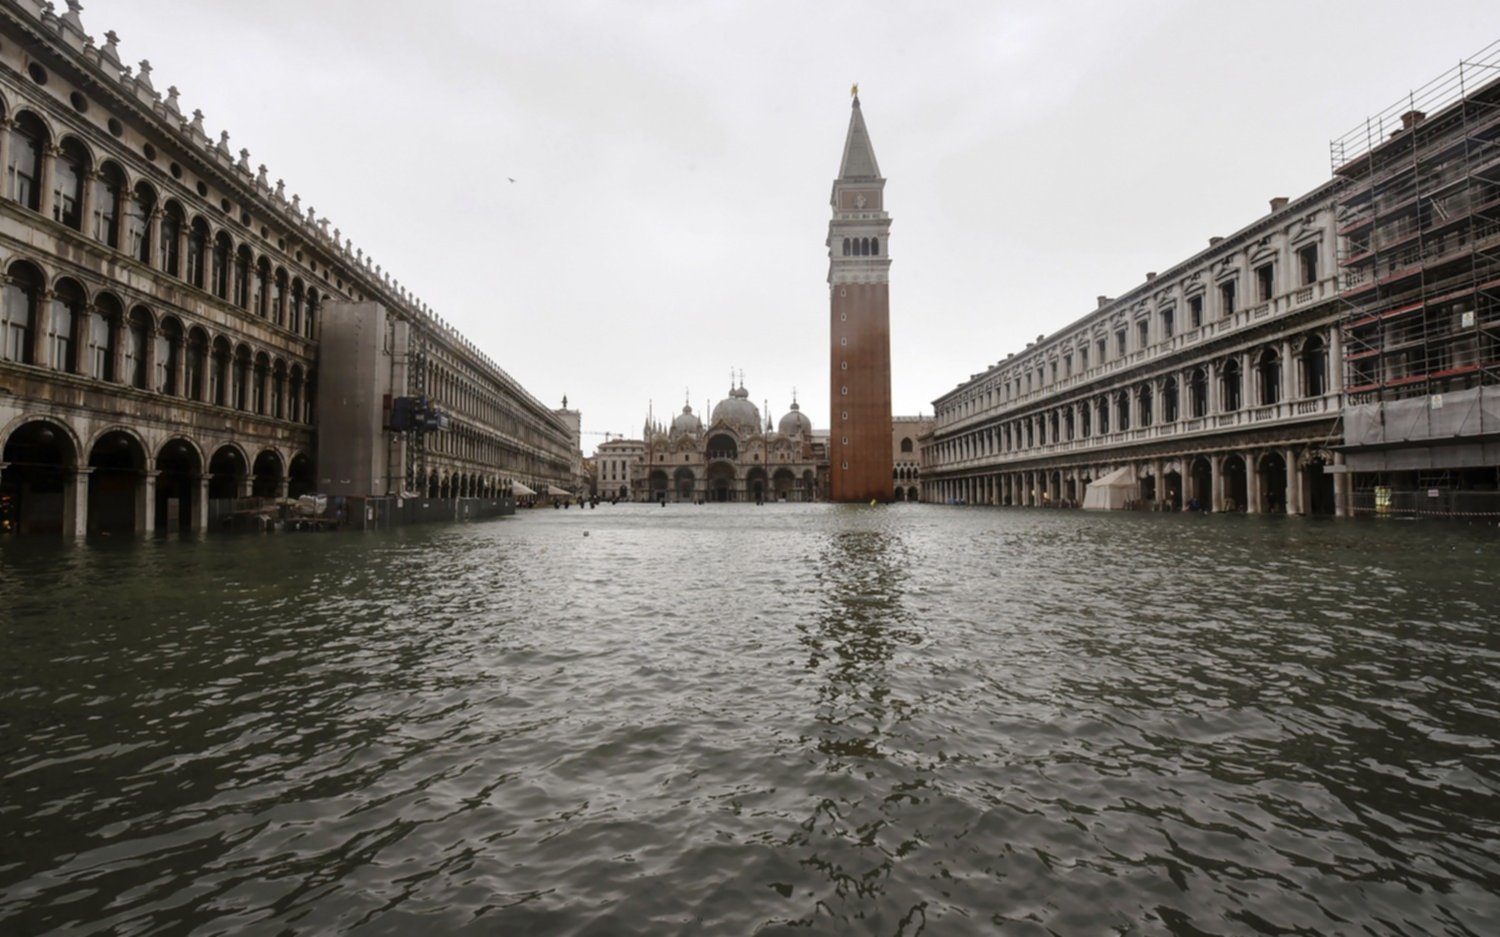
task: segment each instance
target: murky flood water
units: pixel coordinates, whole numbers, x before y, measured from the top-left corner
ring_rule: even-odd
[[[1165,933],[1494,934],[1500,908],[1500,536],[1491,528],[1421,524],[943,508],[770,505],[536,511],[503,521],[390,532],[69,546],[0,541],[0,933],[759,934]]]

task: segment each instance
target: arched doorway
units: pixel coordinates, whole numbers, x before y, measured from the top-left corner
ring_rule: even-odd
[[[816,500],[817,494],[817,482],[815,473],[811,468],[803,471],[801,499],[805,501],[812,501]]]
[[[772,477],[772,490],[777,500],[786,501],[797,500],[797,482],[795,474],[791,469],[783,467],[776,470]]]
[[[1316,515],[1332,515],[1336,513],[1336,500],[1334,482],[1334,476],[1325,471],[1325,466],[1331,464],[1331,458],[1322,454],[1311,456],[1303,470],[1304,497],[1303,504],[1305,513]]]
[[[676,499],[681,502],[692,502],[695,498],[695,487],[696,479],[691,468],[684,466],[678,468],[674,474],[674,488]]]
[[[122,430],[106,432],[94,443],[89,457],[88,534],[112,536],[128,536],[144,531],[146,511],[144,477],[146,456],[144,448],[135,436]]]
[[[178,438],[170,440],[162,446],[156,457],[157,478],[156,483],[155,528],[158,532],[166,532],[193,529],[203,465],[195,447],[184,439]]]
[[[211,500],[224,500],[238,498],[244,492],[248,474],[245,457],[235,445],[225,445],[216,450],[210,458],[209,467],[210,478],[208,495]]]
[[[1189,470],[1189,479],[1190,483],[1188,493],[1189,506],[1199,510],[1212,510],[1212,468],[1207,458],[1201,456],[1194,459]]]
[[[733,465],[720,461],[710,466],[707,473],[707,494],[708,500],[722,502],[735,500],[735,475]]]
[[[1164,500],[1170,502],[1173,511],[1180,511],[1182,507],[1182,477],[1180,473],[1174,470],[1166,473],[1164,477]]]
[[[655,469],[650,473],[648,482],[649,494],[649,500],[656,501],[665,501],[669,490],[669,479],[667,473],[662,469]]]
[[[755,467],[748,472],[746,478],[746,489],[749,498],[758,503],[765,502],[769,486],[765,469],[760,467]]]
[[[906,499],[904,489],[898,486],[894,490],[894,497],[896,502],[904,502]]]
[[[920,499],[917,486],[913,486],[908,489],[907,496],[907,500],[911,502],[918,502]]]
[[[316,491],[315,479],[312,462],[309,456],[304,453],[299,453],[290,460],[288,472],[288,497],[296,498]]]
[[[18,426],[6,440],[0,458],[5,465],[0,471],[0,531],[28,534],[61,534],[72,529],[69,525],[77,508],[75,486],[69,484],[77,465],[76,451],[69,433],[60,425],[47,420],[35,420]]]
[[[1222,465],[1223,481],[1223,504],[1213,506],[1217,510],[1244,512],[1247,507],[1247,478],[1246,465],[1243,458],[1235,453],[1224,458]]]
[[[252,494],[257,497],[266,498],[277,498],[281,492],[283,474],[281,456],[273,450],[262,450],[256,458],[253,468]]]
[[[1272,452],[1262,456],[1259,462],[1260,486],[1260,510],[1266,513],[1285,513],[1287,507],[1285,497],[1287,482],[1286,462],[1280,453]]]

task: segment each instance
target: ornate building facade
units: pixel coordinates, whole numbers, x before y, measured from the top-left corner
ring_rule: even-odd
[[[1077,505],[1089,485],[1107,477],[1127,490],[1124,502],[1175,510],[1188,506],[1256,512],[1345,513],[1348,504],[1346,476],[1324,470],[1339,464],[1342,343],[1332,182],[1296,200],[1274,199],[1271,212],[1228,238],[1214,238],[1206,250],[1142,282],[1119,298],[1101,297],[1095,311],[973,376],[935,401],[935,423],[924,450],[923,499],[951,503],[1018,505]]]
[[[831,202],[833,214],[828,233],[830,309],[830,497],[836,501],[888,501],[893,498],[893,466],[889,445],[892,429],[890,335],[889,314],[889,234],[891,219],[884,209],[884,185],[856,93],[837,180],[833,183]]]
[[[795,401],[777,424],[762,416],[742,382],[714,407],[706,426],[687,404],[668,426],[648,420],[644,429],[644,460],[632,465],[631,487],[635,500],[685,502],[722,501],[813,501],[825,497],[826,445],[817,437],[809,420]]]
[[[379,421],[368,431],[402,450],[395,476],[407,490],[444,498],[496,493],[509,478],[567,482],[574,453],[564,423],[293,194],[229,145],[229,133],[208,134],[201,111],[183,114],[177,89],[156,90],[149,62],[124,66],[113,32],[98,42],[83,28],[80,3],[69,0],[65,14],[34,0],[0,0],[0,163],[6,170],[0,207],[0,530],[125,534],[167,529],[205,529],[216,509],[241,497],[291,495],[318,489],[332,477],[317,466],[317,419],[323,315],[333,307],[372,302],[409,328],[411,340],[397,392],[425,397],[448,415],[442,431],[391,435]]]

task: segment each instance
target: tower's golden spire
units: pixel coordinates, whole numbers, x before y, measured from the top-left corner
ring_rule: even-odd
[[[851,87],[851,97],[858,97],[858,85],[856,81]]]

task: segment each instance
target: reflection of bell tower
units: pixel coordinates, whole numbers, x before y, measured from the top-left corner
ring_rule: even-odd
[[[883,207],[884,185],[867,131],[856,90],[838,178],[833,183],[831,202],[833,213],[828,236],[831,310],[831,410],[829,452],[832,501],[892,500],[893,470],[888,278],[890,262],[888,253],[890,220]]]

